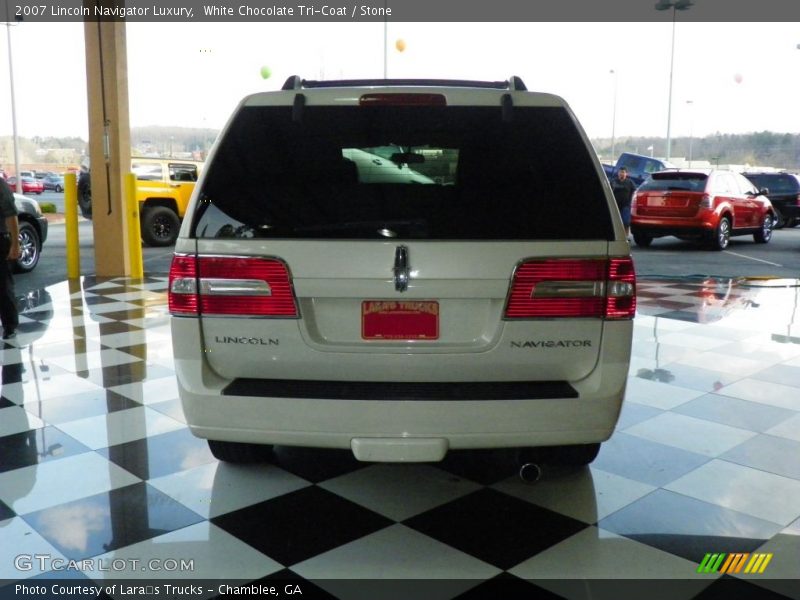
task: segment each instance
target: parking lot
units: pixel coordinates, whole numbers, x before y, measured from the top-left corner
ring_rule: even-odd
[[[776,229],[769,244],[754,244],[751,236],[733,237],[729,249],[720,252],[709,250],[699,244],[670,237],[658,238],[648,249],[642,249],[633,244],[632,249],[638,276],[660,276],[673,277],[696,276],[797,278],[800,273],[800,227]],[[66,246],[65,229],[61,218],[51,224],[48,239],[39,264],[34,272],[16,277],[18,291],[41,288],[64,280],[66,271]],[[145,274],[164,275],[169,271],[172,248],[144,248],[143,255]],[[91,221],[81,220],[79,230],[82,275],[94,274],[93,235]],[[63,194],[45,191],[37,200],[54,203],[58,213],[63,214]]]

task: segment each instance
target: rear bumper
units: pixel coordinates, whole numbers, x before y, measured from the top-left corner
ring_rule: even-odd
[[[632,216],[631,229],[634,233],[641,233],[656,237],[672,235],[690,237],[703,237],[712,233],[717,225],[716,220],[701,218],[657,218],[637,216]]]
[[[494,385],[499,388],[510,385],[506,382],[453,383],[463,390],[473,388],[469,399],[444,398],[430,391],[417,391],[412,399],[382,398],[364,389],[364,382],[356,382],[357,393],[345,394],[348,382],[333,382],[327,393],[325,382],[295,382],[287,387],[313,391],[279,396],[272,389],[286,389],[286,381],[273,388],[271,383],[223,379],[211,370],[196,350],[202,346],[196,328],[182,327],[179,335],[174,335],[176,371],[180,395],[188,425],[197,437],[224,441],[329,448],[351,449],[359,460],[382,461],[431,461],[441,459],[449,449],[504,448],[593,443],[608,440],[615,427],[623,399],[629,366],[631,321],[606,324],[619,330],[608,338],[628,342],[603,345],[598,367],[586,378],[573,382],[560,382],[554,387],[537,382],[536,386],[545,385],[550,392],[533,397],[524,394],[504,397],[488,390]],[[438,384],[428,384],[434,391],[443,385]]]

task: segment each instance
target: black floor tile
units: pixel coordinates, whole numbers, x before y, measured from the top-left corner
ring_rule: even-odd
[[[790,597],[767,589],[750,582],[726,575],[718,579],[694,598],[694,600],[777,600],[789,598]]]
[[[795,415],[794,411],[755,402],[748,401],[717,394],[707,394],[685,403],[673,409],[674,412],[707,420],[733,427],[762,432],[779,424]]]
[[[0,521],[12,518],[17,515],[11,508],[7,506],[4,502],[0,501]]]
[[[243,509],[222,515],[211,520],[215,524],[285,566],[290,566],[394,524],[391,520],[316,486],[312,486]]]
[[[514,450],[464,450],[462,451],[451,451],[441,463],[436,463],[436,467],[463,478],[488,486],[503,480],[517,473],[519,466],[517,458],[518,453]]]
[[[592,464],[596,468],[637,481],[661,487],[690,472],[709,461],[709,457],[647,440],[621,432],[617,432],[602,445],[600,453]]]
[[[563,597],[538,586],[534,583],[516,577],[507,573],[504,573],[496,577],[485,581],[463,594],[457,596],[455,600],[482,600],[487,599],[518,600],[561,600]]]
[[[276,465],[289,472],[313,483],[317,483],[365,468],[367,464],[356,460],[350,450],[317,449],[281,446],[276,446],[273,461]]]
[[[161,535],[200,522],[203,518],[166,495],[145,483],[142,482],[25,515],[24,520],[67,558],[77,560],[101,554]]]
[[[800,442],[776,436],[761,434],[752,438],[723,454],[720,458],[748,467],[794,479],[800,481]]]
[[[91,450],[55,427],[44,427],[7,436],[0,437],[0,473],[78,454],[91,451]]]
[[[98,450],[100,454],[143,480],[152,479],[211,462],[215,460],[211,453],[205,440],[194,437],[187,428]]]
[[[490,489],[483,489],[405,521],[405,525],[502,569],[506,570],[585,528],[587,524]]]
[[[707,553],[722,553],[753,552],[781,530],[781,526],[761,519],[665,490],[657,490],[598,522],[599,527],[682,557],[699,564]]]
[[[279,594],[284,594],[287,588],[292,590],[292,596],[306,600],[337,600],[337,597],[331,594],[322,588],[311,582],[301,577],[290,569],[284,569],[252,583],[257,584],[262,584],[268,586],[274,586],[279,590]],[[303,594],[301,595],[296,593],[297,585]]]

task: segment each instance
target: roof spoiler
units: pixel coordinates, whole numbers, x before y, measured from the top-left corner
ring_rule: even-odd
[[[508,80],[500,81],[456,80],[438,79],[358,79],[336,80],[306,80],[297,75],[293,75],[286,80],[281,89],[287,91],[315,88],[361,87],[396,86],[442,87],[456,87],[490,89],[514,91],[528,91],[521,77],[511,76]]]

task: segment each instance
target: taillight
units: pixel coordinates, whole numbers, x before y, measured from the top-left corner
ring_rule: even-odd
[[[606,296],[605,319],[629,319],[635,317],[636,305],[636,279],[633,261],[629,256],[624,258],[613,258],[608,261],[608,277],[606,283]]]
[[[519,266],[514,275],[505,311],[505,319],[560,318],[585,318],[630,319],[635,315],[635,273],[632,259],[628,257],[606,260],[584,259],[553,259],[528,261]]]
[[[252,316],[293,318],[299,316],[287,267],[283,262],[277,259],[255,257],[203,256],[196,258],[184,255],[177,255],[173,258],[169,284],[169,307],[172,314],[185,316],[190,314]]]
[[[170,313],[176,315],[193,315],[198,313],[197,280],[197,265],[195,256],[175,254],[173,257],[169,274],[168,305]]]
[[[798,194],[795,200],[795,202],[796,206],[800,207],[800,194]]]
[[[701,198],[699,205],[699,208],[708,209],[712,208],[712,199],[710,194],[704,193]]]

